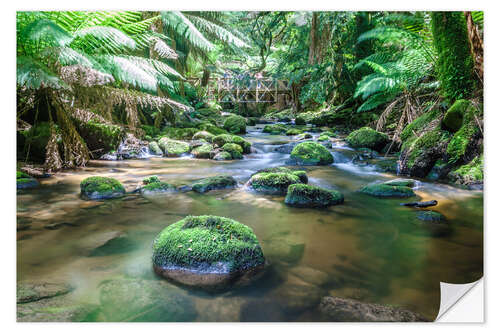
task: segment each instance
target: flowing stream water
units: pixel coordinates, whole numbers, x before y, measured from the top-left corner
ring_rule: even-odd
[[[246,137],[257,151],[240,160],[218,161],[187,158],[152,158],[140,160],[108,161],[93,161],[84,168],[59,173],[41,181],[42,186],[18,193],[17,200],[17,281],[67,281],[77,288],[72,294],[75,302],[89,302],[99,304],[99,284],[106,280],[127,277],[156,278],[151,271],[151,242],[162,229],[188,215],[218,215],[232,218],[251,227],[257,236],[270,266],[265,276],[248,287],[217,294],[179,289],[195,303],[194,318],[198,321],[280,320],[291,321],[310,321],[323,320],[316,307],[320,296],[334,295],[369,302],[402,306],[418,312],[432,320],[437,316],[440,302],[440,281],[451,283],[471,283],[483,275],[483,191],[469,191],[442,184],[422,180],[415,191],[422,200],[438,200],[439,204],[432,209],[445,215],[452,227],[452,233],[445,237],[432,237],[416,233],[409,227],[416,214],[416,209],[400,206],[401,199],[379,199],[356,192],[367,183],[392,179],[395,175],[376,172],[374,167],[351,164],[352,150],[340,145],[332,149],[335,161],[333,165],[305,167],[311,184],[338,190],[344,194],[346,203],[325,209],[292,208],[285,205],[283,197],[261,195],[246,191],[243,185],[255,171],[267,167],[284,165],[290,155],[273,151],[276,146],[292,141],[291,137],[263,134],[260,126],[249,127]],[[157,175],[164,181],[177,185],[189,184],[198,179],[216,175],[232,175],[239,181],[239,187],[234,190],[211,191],[205,194],[190,192],[144,197],[138,194],[129,194],[125,198],[99,202],[87,201],[80,198],[79,182],[85,178],[94,175],[114,177],[122,182],[128,190],[135,188],[145,176]],[[97,255],[91,251],[116,234],[124,234],[132,245],[108,255]],[[299,311],[284,311],[285,303],[298,304]]]

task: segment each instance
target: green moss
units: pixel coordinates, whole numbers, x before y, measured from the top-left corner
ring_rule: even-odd
[[[441,213],[433,211],[421,211],[417,213],[417,219],[424,221],[444,221],[447,219]]]
[[[151,153],[155,155],[162,155],[163,153],[162,149],[160,147],[157,142],[153,141],[151,143],[150,141],[148,147]]]
[[[359,191],[372,196],[381,197],[410,197],[416,195],[411,188],[404,186],[393,186],[385,184],[372,184],[364,187]]]
[[[236,180],[230,176],[215,176],[211,177],[205,178],[195,182],[192,186],[193,191],[200,193],[204,193],[208,191],[215,190],[225,189],[230,188],[234,188],[237,184]]]
[[[428,132],[420,136],[420,137],[408,140],[402,145],[402,150],[408,150],[407,164],[408,168],[412,168],[417,158],[424,154],[428,150],[432,148],[437,147],[440,143],[449,139],[449,133],[436,128],[436,129]]]
[[[241,159],[243,158],[242,153],[243,153],[243,149],[238,144],[232,143],[227,143],[222,146],[223,151],[230,153],[233,159]]]
[[[125,195],[125,189],[121,183],[117,180],[112,178],[106,177],[93,176],[85,179],[80,183],[81,194],[86,197],[90,199],[106,199],[118,197]]]
[[[152,176],[151,176],[144,178],[142,182],[146,185],[152,183],[156,182],[160,182],[160,180],[158,176],[154,175]]]
[[[333,190],[328,190],[315,186],[303,184],[293,184],[288,187],[287,194],[285,200],[285,204],[298,207],[324,207],[343,203],[345,197],[340,192]]]
[[[252,176],[259,173],[285,173],[294,175],[298,177],[301,183],[307,184],[308,182],[308,178],[306,172],[302,170],[295,170],[285,167],[272,167],[268,168],[265,168],[257,171],[256,173],[252,174]]]
[[[389,137],[385,134],[374,130],[368,127],[364,127],[350,133],[346,140],[352,148],[369,148],[380,152],[385,146],[389,141]]]
[[[166,156],[173,157],[177,157],[185,153],[189,152],[190,147],[188,143],[180,141],[170,139],[166,137],[162,137],[159,141],[159,145],[165,154]]]
[[[299,134],[297,138],[297,139],[301,140],[304,139],[308,139],[312,138],[312,135],[309,133],[301,133],[303,134]]]
[[[318,141],[327,141],[329,140],[329,136],[324,135],[321,135],[318,137]]]
[[[293,128],[286,130],[286,135],[289,136],[293,136],[298,135],[302,133],[303,133],[303,131],[299,129]]]
[[[210,153],[211,153],[213,149],[213,145],[208,143],[197,147],[192,150],[191,153],[192,154],[197,158],[210,158]]]
[[[263,130],[264,133],[275,134],[273,135],[285,133],[287,130],[287,128],[281,125],[275,124],[268,124],[270,125],[266,125]]]
[[[206,131],[202,131],[195,133],[192,138],[194,140],[204,139],[205,140],[208,142],[212,142],[214,135]]]
[[[175,186],[172,185],[158,180],[158,181],[151,182],[141,188],[141,193],[146,194],[157,193],[168,192],[172,192],[176,190]]]
[[[213,124],[209,124],[205,123],[203,124],[201,124],[197,127],[201,130],[206,131],[214,135],[227,134],[229,133],[224,129],[217,126]]]
[[[456,163],[462,159],[472,138],[478,133],[479,129],[475,121],[474,116],[481,111],[474,108],[469,108],[469,110],[465,113],[462,127],[454,134],[449,143],[447,147],[448,160],[451,164]]]
[[[233,137],[233,135],[227,134],[222,134],[214,137],[212,142],[219,147],[221,147],[225,144],[228,143],[232,143]]]
[[[245,118],[242,117],[237,115],[231,115],[225,119],[223,127],[224,127],[224,129],[233,134],[242,134],[246,133],[246,122]]]
[[[449,176],[453,179],[459,183],[463,184],[474,183],[482,181],[484,176],[483,155],[479,156],[476,156],[472,161],[467,164],[463,165],[451,172]]]
[[[427,125],[433,120],[440,117],[441,112],[438,108],[434,108],[434,109],[430,111],[425,113],[406,126],[402,132],[400,136],[403,142],[407,140],[411,137],[415,135],[414,133],[420,133],[424,129],[426,129]]]
[[[212,158],[215,160],[232,160],[232,155],[229,153],[225,151],[223,151],[218,153]]]
[[[36,125],[31,127],[29,130],[19,132],[21,133],[20,138],[24,143],[21,148],[26,155],[28,152],[28,146],[29,148],[29,159],[33,161],[41,162],[45,161],[46,151],[46,147],[51,135],[50,128],[50,124],[47,122],[41,122]]]
[[[293,184],[297,184],[302,182],[299,176],[295,175],[291,173],[275,172],[262,172],[253,175],[250,179],[248,183],[249,187],[258,192],[269,194],[277,194],[282,195],[286,194],[288,187]]]
[[[148,136],[152,138],[156,137],[160,135],[161,131],[160,129],[154,126],[148,125],[141,125],[141,127],[145,134],[145,136]]]
[[[451,101],[462,98],[466,98],[470,96],[474,87],[473,70],[474,62],[471,53],[466,21],[463,12],[456,11],[454,12],[431,12],[432,24],[433,41],[438,54],[437,69],[444,96]]]
[[[451,130],[449,131],[455,132],[459,130],[462,125],[464,116],[468,109],[471,104],[469,100],[457,100],[447,111],[444,116],[442,122],[444,129]]]
[[[384,172],[397,173],[398,167],[398,160],[395,158],[388,158],[384,159],[378,159],[373,162],[373,163],[378,171]]]
[[[291,153],[290,158],[296,163],[300,165],[328,165],[334,162],[333,156],[331,154],[325,147],[317,143],[313,142],[303,142],[294,147]]]
[[[295,119],[295,124],[298,125],[306,125],[306,121],[304,117],[301,116],[297,116]]]
[[[403,186],[410,187],[410,188],[415,186],[415,181],[411,179],[396,179],[385,182],[384,183],[384,184],[394,186]]]
[[[25,173],[20,171],[16,171],[16,189],[27,189],[37,187],[39,186],[39,182],[36,179]]]
[[[247,141],[239,136],[234,135],[232,136],[232,140],[231,142],[239,145],[243,150],[243,154],[249,154],[251,151],[251,143]]]
[[[113,150],[116,150],[125,137],[125,130],[119,126],[115,125],[101,123],[93,121],[90,121],[85,123],[79,123],[79,131],[87,146],[92,151],[99,151],[103,154]]]
[[[21,179],[25,178],[23,179],[28,179],[32,178],[32,177],[25,173],[21,171],[16,171],[16,178],[17,180]]]
[[[160,267],[177,266],[189,268],[195,268],[205,264],[214,265],[218,263],[228,264],[230,272],[247,270],[264,264],[265,260],[262,250],[254,233],[249,227],[229,218],[214,216],[189,216],[164,229],[156,238],[153,244],[153,264]]]

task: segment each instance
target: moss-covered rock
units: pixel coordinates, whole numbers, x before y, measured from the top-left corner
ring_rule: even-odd
[[[332,154],[323,146],[317,143],[313,142],[303,142],[294,147],[291,153],[290,157],[292,162],[301,165],[328,165],[333,163],[334,161]]]
[[[159,145],[156,141],[151,141],[153,142],[149,142],[148,147],[151,154],[158,155],[163,155],[163,152]]]
[[[369,148],[379,152],[386,146],[389,141],[389,137],[385,134],[374,130],[368,127],[364,127],[352,132],[347,136],[346,140],[351,147],[356,148]]]
[[[396,197],[400,198],[416,196],[412,189],[406,186],[395,186],[384,184],[371,184],[362,188],[360,191],[362,193],[377,197]]]
[[[178,140],[190,140],[193,136],[195,134],[200,131],[200,129],[191,127],[164,127],[162,131],[162,134],[167,137],[171,139]]]
[[[251,143],[244,139],[239,136],[234,135],[233,137],[232,135],[232,139],[231,143],[234,143],[239,145],[243,150],[242,154],[247,154],[251,153]]]
[[[226,130],[230,133],[235,134],[242,134],[246,133],[246,122],[245,118],[242,117],[237,115],[231,115],[225,119],[223,126],[225,130]]]
[[[306,184],[308,183],[308,178],[306,172],[302,170],[297,170],[286,167],[279,166],[281,167],[273,167],[261,169],[254,173],[252,176],[256,174],[263,173],[285,173],[294,175],[298,177],[301,183]]]
[[[444,129],[454,132],[458,131],[462,125],[465,114],[470,105],[470,101],[461,99],[463,100],[458,100],[448,109],[443,118],[442,123]]]
[[[158,176],[154,175],[152,176],[148,176],[150,177],[143,178],[142,182],[144,185],[148,185],[148,184],[156,182],[160,182],[160,180]]]
[[[303,134],[299,134],[297,137],[298,140],[311,139],[312,137],[313,136],[309,133],[301,133]]]
[[[240,145],[233,143],[227,143],[222,146],[222,150],[227,152],[230,153],[233,159],[241,159],[244,157],[242,156],[243,150]]]
[[[416,183],[416,181],[412,179],[397,178],[399,179],[395,179],[388,181],[384,182],[383,184],[394,186],[404,186],[412,188],[415,187]]]
[[[340,192],[333,190],[328,190],[315,186],[303,184],[293,184],[288,187],[287,194],[285,198],[285,204],[297,207],[325,207],[338,204],[343,203],[344,197]]]
[[[149,183],[141,188],[141,193],[145,195],[162,194],[160,193],[174,192],[176,191],[176,187],[172,185],[162,181],[155,181]]]
[[[203,123],[198,126],[199,129],[210,133],[214,135],[227,134],[229,133],[225,130],[226,129],[221,128],[216,125],[209,123]]]
[[[398,159],[396,158],[385,158],[383,159],[378,159],[370,161],[370,163],[374,165],[376,170],[380,172],[385,172],[394,173],[396,174],[398,170]]]
[[[213,145],[208,143],[207,144],[203,144],[195,148],[191,151],[191,153],[195,158],[199,158],[206,159],[210,158],[210,155],[213,149]]]
[[[34,178],[23,172],[17,170],[16,175],[16,188],[19,189],[25,189],[34,188],[39,186],[39,182]]]
[[[305,118],[301,116],[297,116],[295,119],[295,124],[298,125],[306,125],[306,120]]]
[[[259,243],[254,233],[249,227],[229,218],[214,216],[189,216],[164,229],[156,238],[153,244],[153,266],[156,273],[181,284],[201,288],[223,288],[230,285],[243,276],[247,276],[264,267],[265,259]]]
[[[92,121],[78,123],[78,131],[84,140],[89,150],[97,153],[96,157],[117,149],[120,144],[125,138],[125,131],[122,127],[115,125],[96,122],[91,120]]]
[[[284,126],[277,124],[269,124],[264,127],[263,130],[264,133],[274,134],[275,135],[285,133],[287,130],[288,129]]]
[[[484,174],[483,155],[475,157],[470,163],[461,166],[452,171],[448,174],[448,178],[453,182],[457,184],[466,185],[470,185],[479,184],[483,182]]]
[[[125,194],[125,189],[121,183],[116,179],[107,177],[93,176],[85,179],[80,183],[81,195],[88,199],[95,200],[107,199],[120,197]]]
[[[412,222],[418,229],[415,231],[418,233],[436,237],[445,235],[451,233],[451,227],[444,216],[441,213],[429,210],[425,210],[417,212],[415,218]]]
[[[470,153],[477,155],[478,151],[482,150],[481,143],[482,134],[475,120],[482,118],[482,110],[471,106],[465,112],[462,125],[458,131],[454,134],[446,148],[446,152],[448,156],[448,162],[452,164],[464,164],[472,159],[471,157],[467,158]]]
[[[213,160],[231,160],[233,159],[231,154],[230,153],[225,151],[222,151],[218,153],[213,157]]]
[[[176,157],[180,156],[185,153],[189,152],[190,148],[189,144],[185,142],[174,140],[171,139],[166,137],[162,137],[159,141],[159,145],[160,147],[163,151],[166,156],[171,157]]]
[[[320,141],[327,141],[329,140],[329,136],[321,134],[318,138],[317,140]]]
[[[232,188],[236,187],[237,183],[233,177],[229,176],[216,176],[212,177],[205,178],[195,182],[192,186],[192,190],[199,193],[204,193],[212,190],[216,190]]]
[[[215,135],[206,131],[200,131],[196,133],[195,133],[192,138],[194,140],[204,139],[205,140],[208,142],[212,142],[213,139]]]
[[[281,195],[285,195],[289,186],[293,184],[298,184],[303,182],[304,178],[299,176],[299,174],[295,174],[292,172],[260,172],[253,175],[247,183],[248,187],[257,192],[266,194]]]
[[[293,136],[298,135],[302,133],[303,133],[303,131],[299,129],[293,128],[286,130],[286,135],[289,136]]]

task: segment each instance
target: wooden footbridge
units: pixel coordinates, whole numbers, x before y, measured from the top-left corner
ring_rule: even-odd
[[[277,103],[280,97],[286,99],[291,97],[291,91],[286,81],[269,78],[262,78],[240,79],[233,77],[224,77],[222,78],[210,78],[207,84],[203,87],[201,78],[189,78],[188,82],[193,86],[208,100],[219,102],[246,103]]]

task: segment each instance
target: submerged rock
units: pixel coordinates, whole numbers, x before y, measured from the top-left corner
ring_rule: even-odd
[[[338,204],[343,203],[344,197],[340,192],[333,190],[328,190],[315,186],[303,184],[294,184],[289,186],[285,200],[285,204],[297,207],[325,207]]]
[[[248,282],[247,279],[264,268],[265,260],[261,247],[254,233],[249,227],[229,218],[214,216],[189,216],[164,229],[156,238],[153,245],[153,266],[156,273],[166,278],[188,286],[206,289],[224,289],[238,280],[239,283]]]
[[[105,177],[93,176],[95,177],[89,177],[85,179],[80,183],[81,195],[88,199],[95,200],[108,199],[122,197],[125,193],[125,189],[121,183],[117,180],[113,178]]]
[[[108,280],[101,284],[100,289],[100,300],[102,311],[106,321],[154,322],[179,322],[192,321],[196,316],[196,310],[193,301],[178,289],[170,285],[165,281],[153,280],[131,279],[122,279],[118,280]]]
[[[17,171],[16,174],[16,188],[19,189],[27,189],[34,188],[39,186],[39,182],[34,178],[23,172]]]
[[[291,184],[307,183],[307,176],[304,171],[293,171],[287,168],[269,168],[255,174],[251,177],[247,184],[251,189],[259,193],[279,195],[285,195],[288,188]]]
[[[229,176],[215,176],[211,177],[205,178],[195,182],[192,186],[192,190],[199,193],[204,193],[213,190],[217,190],[224,189],[233,188],[237,185],[237,181],[233,177]]]
[[[37,301],[41,299],[53,297],[66,294],[74,290],[74,287],[66,283],[59,283],[37,282],[26,282],[22,283],[17,283],[17,294],[16,303],[25,303]]]
[[[294,147],[291,153],[290,158],[292,162],[301,165],[328,165],[333,163],[334,161],[333,157],[329,151],[323,146],[317,143],[313,142],[303,142]]]
[[[386,146],[389,141],[388,137],[385,133],[378,132],[368,127],[364,127],[352,132],[347,136],[346,140],[352,148],[367,148],[372,149],[379,152]]]
[[[174,140],[170,139],[166,137],[164,137],[159,140],[159,145],[160,147],[163,151],[166,156],[171,157],[177,157],[185,153],[189,152],[190,147],[188,143],[182,141]]]
[[[445,235],[451,232],[451,227],[444,216],[441,213],[430,210],[424,210],[416,213],[416,218],[413,222],[414,225],[418,227],[417,233],[427,234],[431,236],[436,236],[436,237]]]
[[[373,196],[380,197],[408,197],[415,196],[415,194],[411,188],[404,186],[395,186],[384,184],[371,184],[361,188],[360,192]]]
[[[330,321],[366,322],[409,322],[430,321],[418,313],[400,308],[387,306],[379,304],[365,303],[350,299],[330,296],[326,296],[321,299],[319,307],[320,312]]]

